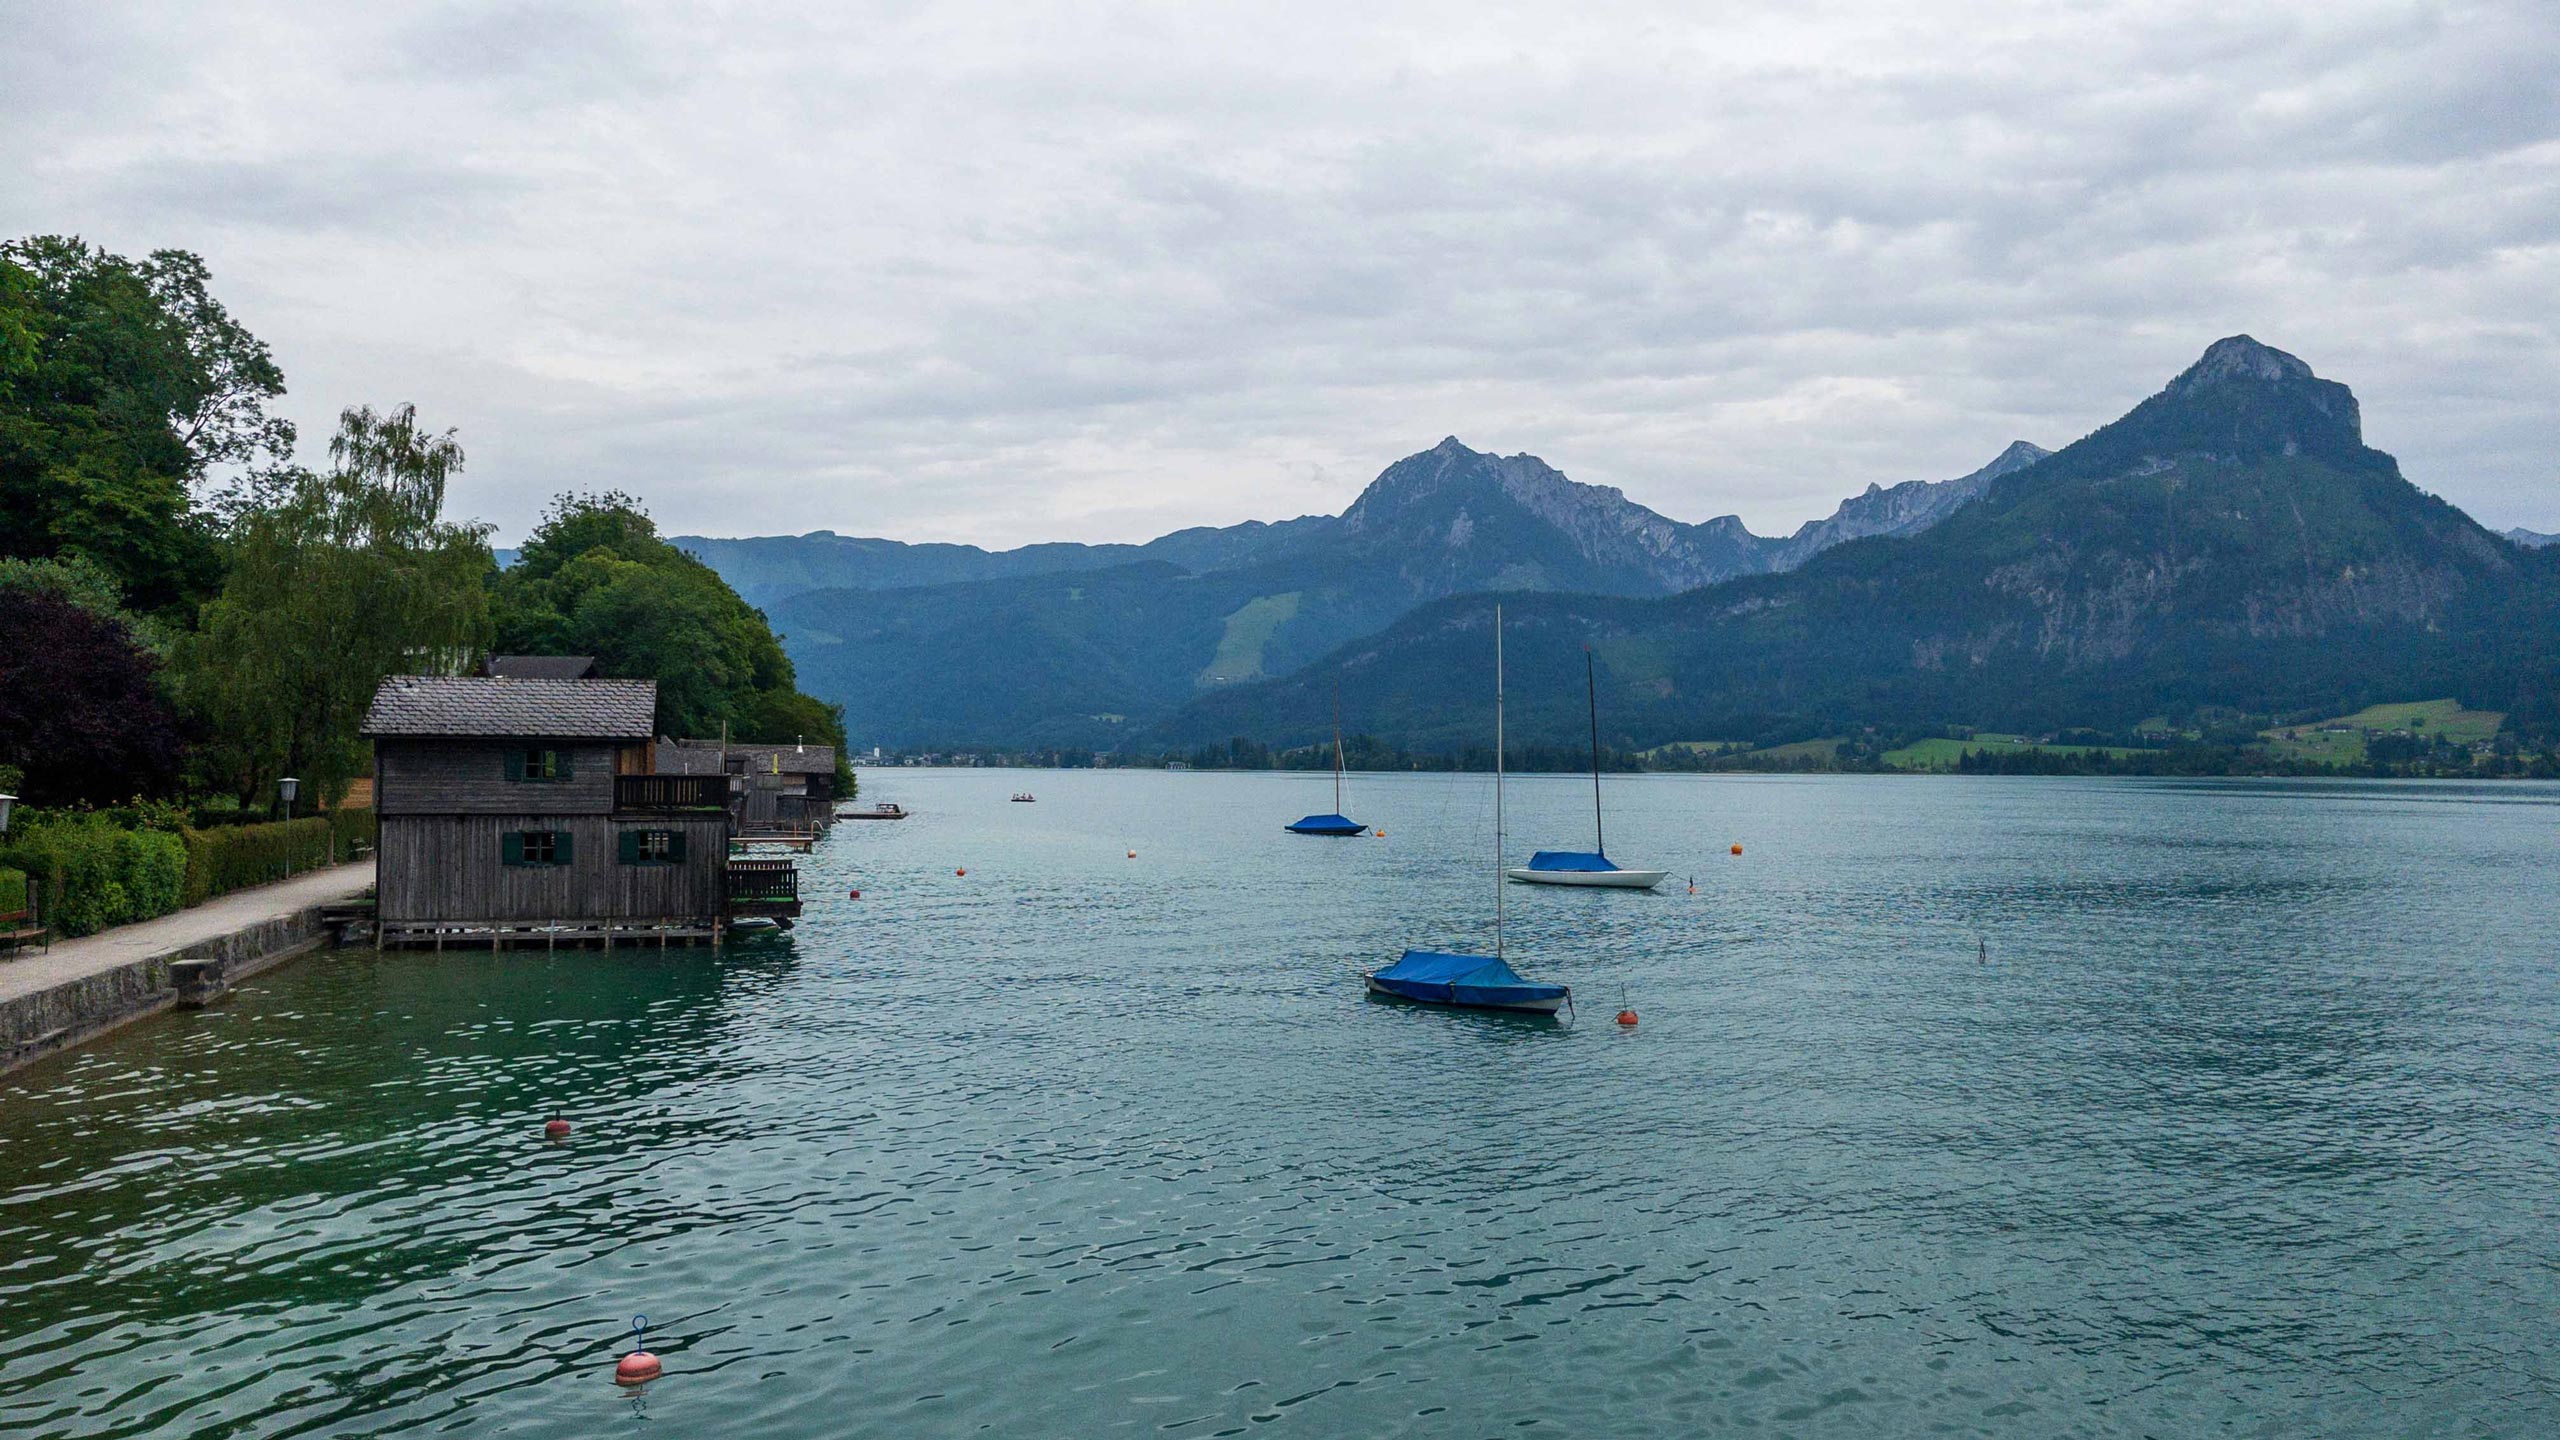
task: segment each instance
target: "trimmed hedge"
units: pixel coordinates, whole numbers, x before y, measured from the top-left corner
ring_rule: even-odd
[[[0,857],[0,914],[30,907],[62,939],[165,914],[221,894],[353,858],[374,844],[377,823],[371,810],[344,810],[300,820],[202,830],[127,829],[105,813],[49,816],[12,834]]]
[[[97,819],[71,819],[32,826],[0,855],[7,867],[24,872],[26,885],[39,899],[39,917],[61,937],[73,937],[179,909],[187,868],[187,853],[179,837],[164,832],[123,830]]]
[[[371,809],[341,810],[297,820],[182,831],[185,854],[183,902],[189,906],[237,889],[273,882],[301,872],[351,859],[374,844],[377,823]]]

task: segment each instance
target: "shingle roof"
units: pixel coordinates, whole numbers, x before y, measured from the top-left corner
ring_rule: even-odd
[[[774,757],[780,756],[780,774],[833,774],[837,762],[833,746],[732,743],[724,747],[729,766],[738,766],[754,773],[774,773]],[[716,740],[680,739],[662,741],[658,748],[658,763],[661,773],[721,774],[723,743]]]
[[[728,748],[730,758],[735,761],[743,757],[750,773],[774,773],[774,757],[779,757],[779,772],[786,774],[832,774],[836,767],[834,747],[818,745],[732,744]]]
[[[365,735],[645,739],[653,733],[656,681],[622,679],[534,679],[434,676],[391,676],[382,681],[363,728]]]
[[[488,676],[515,679],[566,679],[593,678],[599,674],[596,658],[591,656],[541,655],[498,655],[489,657],[485,671]]]
[[[656,766],[659,774],[717,775],[724,773],[719,742],[698,742],[674,740],[661,740],[656,749]]]

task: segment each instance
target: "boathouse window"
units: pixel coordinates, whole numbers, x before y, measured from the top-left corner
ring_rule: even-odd
[[[572,838],[570,832],[553,830],[505,832],[502,836],[502,862],[509,866],[551,866],[568,864],[572,858]]]
[[[528,749],[511,749],[506,752],[506,778],[512,781],[539,782],[561,782],[571,779],[570,757],[567,753],[553,749],[532,748]]]
[[[620,832],[618,840],[620,862],[626,864],[677,864],[685,859],[685,835],[682,831],[650,829],[627,829]]]

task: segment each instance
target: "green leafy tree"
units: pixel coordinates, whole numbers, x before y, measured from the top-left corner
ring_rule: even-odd
[[[494,623],[500,652],[595,655],[606,674],[656,679],[659,689],[657,728],[670,736],[703,737],[728,733],[735,740],[784,743],[801,739],[843,747],[842,711],[799,692],[792,665],[762,612],[748,606],[709,566],[665,541],[634,498],[617,492],[559,497],[527,540],[515,565],[497,575],[493,588]]]
[[[180,620],[219,580],[215,515],[196,506],[197,493],[225,473],[285,460],[294,442],[291,424],[266,412],[284,382],[267,349],[211,295],[205,263],[187,252],[162,249],[140,264],[66,237],[44,236],[0,244],[0,509],[11,521],[0,533],[0,555],[24,558],[84,556],[106,568],[137,609]]]
[[[204,607],[198,632],[179,644],[177,664],[180,694],[206,735],[197,760],[206,781],[230,787],[248,804],[262,799],[277,776],[295,773],[321,798],[334,798],[368,763],[360,725],[381,679],[392,673],[460,670],[489,639],[486,527],[442,518],[446,484],[464,458],[452,434],[422,431],[411,405],[382,414],[361,406],[343,413],[329,472],[280,471],[233,524],[229,572],[219,596]]]

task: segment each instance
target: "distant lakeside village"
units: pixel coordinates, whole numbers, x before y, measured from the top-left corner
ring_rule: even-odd
[[[2021,735],[1948,726],[1924,735],[1875,731],[1758,745],[1747,742],[1685,742],[1637,750],[1601,747],[1600,766],[1619,773],[1782,773],[2324,777],[2477,779],[2560,779],[2560,752],[2531,745],[2503,727],[2503,714],[2468,710],[2456,700],[2375,705],[2352,714],[2280,723],[2241,717],[2215,730],[2148,728],[2121,735],[2084,729]],[[855,767],[983,767],[1211,770],[1324,770],[1334,762],[1330,747],[1313,744],[1280,749],[1242,740],[1168,751],[871,748],[852,754]],[[1490,747],[1416,752],[1363,735],[1345,736],[1345,761],[1352,770],[1376,772],[1491,771]],[[1508,756],[1515,772],[1576,772],[1591,763],[1585,750],[1539,744],[1514,747]]]

